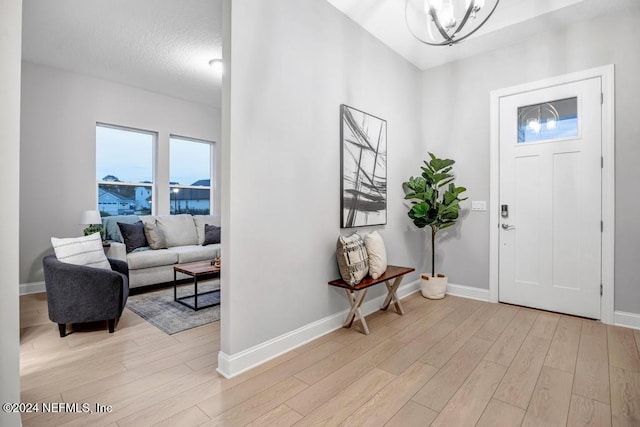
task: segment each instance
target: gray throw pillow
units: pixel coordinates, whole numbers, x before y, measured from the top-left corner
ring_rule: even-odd
[[[144,230],[144,226],[141,220],[133,224],[122,223],[120,222],[117,223],[123,238],[127,254],[135,250],[135,249],[148,246]]]
[[[160,249],[164,249],[168,248],[165,235],[163,231],[157,226],[153,224],[149,223],[144,223],[144,229],[145,235],[149,246],[155,250]]]
[[[204,246],[211,244],[216,244],[220,243],[221,239],[221,228],[213,225],[205,224],[204,228],[205,234],[203,245]]]
[[[358,284],[368,273],[369,269],[367,250],[363,238],[359,235],[355,233],[350,236],[339,236],[336,247],[336,255],[339,268],[342,279],[351,286]]]

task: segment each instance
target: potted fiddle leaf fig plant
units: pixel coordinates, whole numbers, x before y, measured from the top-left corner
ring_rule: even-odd
[[[455,160],[437,158],[434,154],[429,153],[430,161],[424,161],[424,166],[421,167],[422,173],[419,177],[410,177],[409,181],[402,183],[405,191],[405,199],[411,201],[411,207],[407,214],[416,226],[421,229],[429,227],[431,234],[431,274],[421,274],[422,283],[421,290],[423,297],[433,299],[441,299],[445,295],[447,283],[447,277],[442,274],[435,275],[435,245],[437,233],[441,230],[455,225],[459,217],[460,201],[467,199],[458,197],[466,191],[466,187],[457,187],[454,183],[455,178],[452,171]]]

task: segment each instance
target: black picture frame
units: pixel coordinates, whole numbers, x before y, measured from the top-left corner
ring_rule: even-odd
[[[385,225],[387,221],[387,124],[385,120],[344,104],[340,104],[341,179],[341,228],[350,228],[379,225]]]

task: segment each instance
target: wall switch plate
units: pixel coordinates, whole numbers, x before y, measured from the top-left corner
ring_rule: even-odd
[[[471,210],[474,211],[485,211],[487,210],[486,201],[472,201],[472,205]]]

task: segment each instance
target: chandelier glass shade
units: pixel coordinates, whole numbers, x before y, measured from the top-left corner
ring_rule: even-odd
[[[441,46],[452,45],[460,42],[475,33],[479,28],[483,26],[496,9],[500,0],[406,0],[405,9],[405,22],[412,35],[422,43],[433,46]]]

